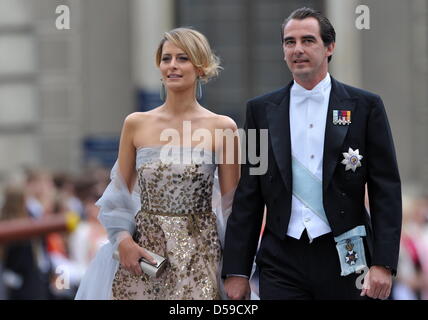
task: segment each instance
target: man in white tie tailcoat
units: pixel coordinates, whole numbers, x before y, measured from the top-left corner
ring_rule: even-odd
[[[241,168],[241,179],[235,194],[232,213],[227,225],[222,274],[228,296],[233,299],[243,299],[249,296],[249,279],[258,243],[264,208],[267,207],[266,224],[256,259],[260,275],[260,299],[363,299],[367,297],[385,299],[390,295],[392,279],[397,267],[401,225],[401,185],[392,136],[383,103],[378,95],[346,85],[334,79],[327,70],[335,48],[335,30],[326,17],[310,8],[300,8],[292,13],[284,22],[281,35],[285,61],[293,76],[293,81],[283,88],[248,101],[245,129],[268,129],[268,169],[265,175],[251,175],[252,164],[244,163]],[[370,216],[364,205],[365,187],[367,183],[370,205]],[[260,150],[260,146],[247,141],[247,147]],[[358,278],[362,274],[364,279],[363,288]]]

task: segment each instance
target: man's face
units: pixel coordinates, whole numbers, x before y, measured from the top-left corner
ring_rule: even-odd
[[[320,34],[320,27],[318,21],[312,17],[301,20],[293,19],[288,22],[284,29],[284,37],[283,42],[284,58],[290,70],[295,78],[306,80],[315,79],[325,74],[328,69],[328,64],[327,60],[328,56],[332,55],[334,50],[334,42],[327,47],[325,47]]]

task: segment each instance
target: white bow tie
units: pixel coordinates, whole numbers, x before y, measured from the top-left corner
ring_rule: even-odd
[[[322,91],[318,88],[314,90],[306,90],[301,88],[297,88],[297,89],[293,91],[293,96],[296,103],[301,103],[305,101],[306,99],[310,99],[315,102],[320,103],[322,103],[324,97]]]

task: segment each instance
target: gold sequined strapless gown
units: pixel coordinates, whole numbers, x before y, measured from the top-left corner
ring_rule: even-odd
[[[141,190],[141,209],[136,216],[136,231],[133,238],[140,246],[168,258],[168,262],[165,270],[159,278],[150,278],[146,275],[140,276],[135,276],[119,265],[112,286],[112,299],[160,299],[164,300],[173,299],[219,299],[218,275],[221,252],[221,247],[216,226],[216,217],[212,210],[211,200],[215,167],[213,154],[208,151],[201,153],[201,157],[211,160],[206,163],[199,161],[186,161],[167,163],[160,161],[160,148],[139,148],[137,152],[137,162],[138,183]],[[178,147],[173,149],[173,154],[175,161],[179,157],[183,158],[189,155],[194,149]]]

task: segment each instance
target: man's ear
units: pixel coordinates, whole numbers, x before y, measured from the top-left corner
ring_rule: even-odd
[[[327,55],[328,57],[333,55],[333,53],[335,49],[335,42],[330,43],[327,47]]]

